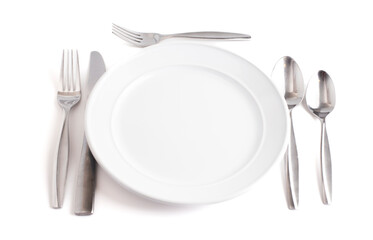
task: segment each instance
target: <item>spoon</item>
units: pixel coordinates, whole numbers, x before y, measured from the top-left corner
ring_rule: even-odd
[[[287,203],[288,204],[288,208],[292,210],[297,209],[299,202],[299,169],[298,156],[292,120],[292,110],[300,103],[301,103],[304,96],[304,83],[302,74],[298,65],[291,57],[285,56],[278,61],[275,66],[272,73],[272,79],[277,82],[281,93],[283,94],[289,109],[290,121],[291,125],[290,140],[287,150],[284,157],[284,179]]]
[[[320,157],[320,176],[322,200],[324,204],[328,205],[331,204],[332,196],[332,171],[330,151],[328,137],[327,135],[325,117],[334,109],[336,102],[335,89],[332,80],[328,74],[324,71],[319,71],[310,81],[307,88],[306,101],[307,106],[311,113],[318,118],[321,122],[321,134]]]

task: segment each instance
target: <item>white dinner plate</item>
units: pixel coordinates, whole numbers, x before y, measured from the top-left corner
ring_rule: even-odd
[[[240,57],[224,50],[204,45],[174,43],[145,48],[142,53],[128,62],[120,63],[104,74],[91,93],[86,107],[85,124],[86,136],[91,149],[98,163],[123,186],[143,196],[162,202],[178,204],[203,204],[217,202],[229,199],[243,192],[269,169],[284,151],[287,143],[289,122],[286,104],[268,77],[252,64]]]

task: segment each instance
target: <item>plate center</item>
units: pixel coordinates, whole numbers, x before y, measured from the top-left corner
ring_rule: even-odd
[[[248,164],[255,154],[261,142],[263,133],[262,118],[258,105],[249,92],[232,78],[220,72],[199,66],[178,65],[165,67],[147,73],[134,80],[122,93],[117,100],[112,114],[112,133],[116,147],[125,160],[135,169],[145,175],[155,180],[171,184],[182,185],[200,185],[213,183],[231,176]]]

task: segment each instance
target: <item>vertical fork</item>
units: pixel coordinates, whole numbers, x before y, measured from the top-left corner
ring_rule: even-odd
[[[81,97],[80,84],[80,75],[78,53],[77,51],[69,50],[64,50],[63,52],[61,70],[59,85],[57,95],[57,99],[60,106],[62,107],[64,115],[58,148],[58,153],[54,163],[53,173],[52,196],[52,202],[51,204],[53,208],[61,208],[63,203],[64,189],[66,180],[69,156],[69,115],[71,108],[79,102]]]

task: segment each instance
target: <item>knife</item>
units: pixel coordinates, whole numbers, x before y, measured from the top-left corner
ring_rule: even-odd
[[[85,135],[84,135],[80,161],[79,166],[78,175],[76,184],[75,205],[74,213],[79,216],[90,215],[93,213],[94,195],[95,191],[96,179],[96,167],[97,163],[89,148]],[[97,81],[106,71],[105,64],[101,55],[99,52],[93,51],[90,55],[90,59],[89,72],[86,90],[87,97],[89,95],[94,86]]]

